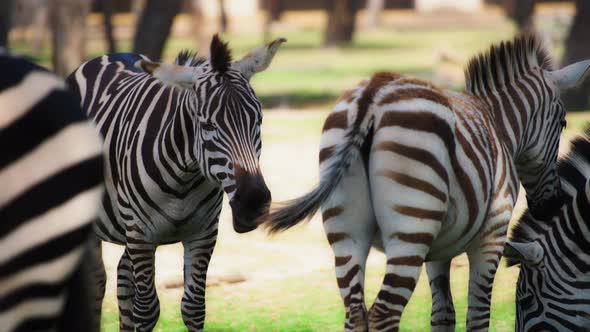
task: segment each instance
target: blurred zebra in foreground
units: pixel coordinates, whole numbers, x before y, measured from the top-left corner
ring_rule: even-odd
[[[94,120],[105,138],[104,149],[108,161],[106,169],[106,190],[99,221],[95,230],[100,239],[126,246],[118,266],[117,292],[121,331],[151,331],[159,318],[160,308],[154,280],[154,254],[158,245],[182,242],[184,249],[184,294],[181,305],[182,317],[189,331],[200,331],[204,328],[206,273],[216,241],[223,194],[227,194],[232,211],[234,229],[241,234],[257,228],[256,219],[267,212],[271,197],[258,165],[262,145],[260,135],[262,112],[260,103],[248,81],[254,74],[267,68],[284,39],[280,39],[256,49],[240,60],[232,62],[229,47],[215,35],[211,43],[209,60],[182,52],[174,64],[156,63],[139,54],[116,54],[99,57],[82,65],[69,77],[68,82],[80,94],[82,106]],[[97,310],[104,295],[105,274],[102,262],[97,268],[100,289]]]
[[[442,90],[426,82],[390,72],[378,73],[343,96],[325,121],[320,147],[320,183],[313,191],[272,212],[267,221],[271,231],[281,231],[309,218],[321,207],[326,235],[334,252],[337,280],[346,310],[345,329],[349,331],[397,331],[403,310],[415,287],[423,265],[426,261],[433,299],[431,321],[432,331],[454,331],[455,315],[449,281],[451,258],[466,251],[470,263],[467,331],[484,331],[488,329],[493,281],[504,246],[507,228],[522,180],[532,215],[542,216],[559,204],[560,184],[556,172],[558,144],[565,121],[565,111],[559,98],[559,90],[575,85],[590,64],[586,61],[555,71],[551,70],[547,53],[535,35],[522,35],[509,42],[505,42],[472,59],[465,73],[467,86],[465,94]],[[386,274],[376,300],[368,313],[365,307],[364,290],[365,263],[370,247],[375,242],[384,249],[387,259]]]
[[[571,150],[560,161],[558,169],[565,198],[564,204],[556,215],[543,216],[542,220],[537,219],[527,212],[521,218],[514,227],[507,243],[504,254],[508,259],[509,265],[520,264],[520,271],[516,293],[516,332],[531,331],[590,331],[590,129],[586,129],[585,136],[573,140]]]
[[[22,58],[0,53],[0,331],[93,331],[93,304],[86,263],[93,258],[91,253],[85,254],[92,230],[91,222],[96,219],[102,192],[103,174],[102,143],[98,132],[81,111],[77,97],[65,89],[65,82],[53,74]]]

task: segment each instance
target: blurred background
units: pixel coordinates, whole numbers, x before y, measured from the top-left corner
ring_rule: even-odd
[[[138,52],[170,63],[181,49],[193,49],[206,56],[211,36],[217,32],[230,43],[235,58],[275,37],[286,37],[289,41],[282,46],[270,67],[253,78],[252,84],[264,107],[262,170],[276,202],[293,198],[307,191],[317,181],[319,140],[323,121],[341,92],[380,70],[394,71],[429,80],[445,88],[460,90],[464,87],[463,67],[470,57],[485,49],[493,42],[508,39],[521,30],[536,29],[545,40],[558,67],[590,57],[590,1],[503,0],[96,0],[0,0],[0,44],[66,76],[84,61],[111,52]],[[206,331],[342,331],[344,314],[334,275],[333,256],[317,216],[309,224],[270,239],[261,229],[245,235],[234,234],[227,204],[222,213],[218,243],[209,269]],[[185,331],[180,315],[180,300],[182,293],[182,249],[180,245],[161,246],[157,253],[157,283],[162,309],[156,331]],[[512,331],[514,324],[514,288],[518,270],[501,266],[496,278],[493,299],[491,331]],[[430,297],[427,279],[423,275],[402,320],[401,331],[429,331]],[[118,331],[118,316],[115,291],[116,266],[123,248],[105,244],[104,251],[108,282],[103,314],[103,331]],[[590,83],[589,79],[585,86],[563,97],[570,112],[561,151],[567,151],[567,139],[581,132],[590,116],[589,107]],[[451,284],[457,313],[457,331],[465,330],[468,260],[460,255],[454,260]],[[383,254],[372,252],[369,259],[367,277],[367,300],[371,303],[381,282],[385,262]],[[514,216],[519,215],[523,207],[521,202]]]

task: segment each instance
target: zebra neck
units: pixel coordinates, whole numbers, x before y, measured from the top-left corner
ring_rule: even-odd
[[[520,98],[523,94],[517,90],[515,84],[511,84],[500,90],[486,91],[479,96],[490,108],[495,128],[509,154],[516,160],[529,142],[526,139],[526,133],[532,112],[530,110],[537,107],[534,100],[526,98]]]

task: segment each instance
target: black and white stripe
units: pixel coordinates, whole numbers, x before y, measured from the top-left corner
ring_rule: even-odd
[[[520,263],[520,270],[516,294],[516,315],[515,330],[519,332],[530,331],[590,331],[590,130],[586,130],[585,136],[577,137],[572,143],[571,149],[560,162],[558,170],[564,193],[564,204],[555,216],[548,215],[542,220],[535,219],[527,210],[516,224],[510,236],[504,253],[509,259],[509,265]]]
[[[53,74],[22,58],[0,54],[0,159],[0,331],[92,331],[93,302],[88,299],[92,291],[86,282],[87,272],[81,259],[88,248],[87,244],[92,230],[91,222],[96,219],[102,190],[103,161],[101,151],[102,143],[98,132],[80,109],[77,96],[65,89],[65,82]]]
[[[183,242],[185,287],[181,306],[184,323],[191,332],[203,330],[205,314],[205,284],[207,268],[215,245],[223,193],[227,193],[232,209],[234,230],[241,233],[256,229],[256,217],[267,212],[270,196],[257,162],[261,152],[260,127],[262,119],[261,106],[249,83],[250,77],[268,66],[283,39],[276,40],[253,51],[243,59],[233,62],[227,45],[215,36],[211,44],[209,60],[185,52],[181,53],[174,64],[154,63],[142,55],[130,54],[105,55],[83,64],[69,78],[69,82],[81,96],[81,104],[100,129],[105,138],[104,151],[108,161],[106,171],[106,193],[96,231],[99,239],[127,246],[118,266],[118,293],[121,331],[151,331],[159,318],[159,303],[154,283],[154,252],[159,244]],[[105,274],[101,263],[96,269],[101,291],[97,300],[99,310],[104,290]]]
[[[321,208],[328,241],[334,251],[337,280],[346,310],[345,329],[349,331],[397,331],[403,311],[415,287],[425,261],[433,297],[431,321],[432,331],[454,331],[455,315],[449,281],[451,259],[460,253],[467,252],[470,266],[467,330],[484,331],[488,329],[493,281],[503,248],[512,211],[517,198],[520,180],[524,185],[529,203],[535,215],[543,215],[559,204],[560,184],[556,171],[558,146],[565,115],[559,96],[559,89],[576,84],[590,64],[585,62],[554,71],[549,66],[547,53],[535,35],[522,35],[511,41],[492,46],[488,51],[472,59],[466,71],[467,92],[461,93],[443,90],[427,82],[388,72],[378,73],[343,95],[325,122],[320,147],[320,184],[311,192],[272,212],[267,222],[272,231],[284,230],[311,216]],[[364,305],[364,270],[369,249],[375,242],[384,250],[387,257],[386,274],[376,300],[368,311]]]

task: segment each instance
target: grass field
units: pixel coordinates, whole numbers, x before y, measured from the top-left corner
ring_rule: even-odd
[[[357,33],[353,44],[344,48],[320,48],[322,33],[319,29],[279,29],[274,34],[288,38],[269,69],[253,78],[252,84],[266,108],[279,109],[266,112],[262,132],[264,145],[261,163],[266,180],[276,201],[292,198],[307,191],[317,180],[317,159],[319,136],[323,120],[340,92],[379,70],[391,70],[427,79],[452,89],[461,89],[463,85],[461,67],[471,55],[486,48],[492,42],[512,37],[513,25],[500,19],[494,26],[450,27],[434,27],[405,30],[384,30]],[[344,313],[334,275],[333,258],[317,217],[307,226],[299,226],[284,234],[269,239],[261,230],[240,236],[233,232],[226,202],[221,217],[219,240],[209,270],[206,331],[342,331]],[[185,331],[180,314],[181,288],[164,287],[169,284],[178,284],[182,274],[182,248],[176,244],[158,248],[156,281],[161,303],[161,316],[155,331]],[[512,331],[514,318],[514,287],[518,272],[517,268],[506,269],[502,264],[496,277],[493,299],[491,331]],[[429,331],[430,295],[427,280],[422,276],[402,319],[401,331]],[[121,248],[105,245],[105,261],[109,278],[103,313],[103,331],[118,331],[118,316],[115,292],[116,265]],[[454,260],[451,281],[457,316],[457,331],[464,331],[467,294],[467,259],[461,256]],[[367,300],[370,306],[383,277],[384,257],[379,253],[371,253],[367,269]],[[262,43],[259,37],[234,33],[224,35],[234,50],[236,58]],[[169,61],[183,48],[194,48],[194,41],[188,38],[173,38],[168,43],[164,58]],[[568,115],[568,129],[565,136],[570,137],[582,129],[589,117],[585,112]],[[95,39],[89,41],[90,58],[105,53],[102,43]],[[222,276],[237,276],[245,280],[238,283],[218,282]],[[42,64],[49,65],[49,50],[45,50],[37,58]],[[27,45],[17,44],[15,49],[27,54]],[[129,42],[124,40],[119,43],[124,51],[129,49]]]

